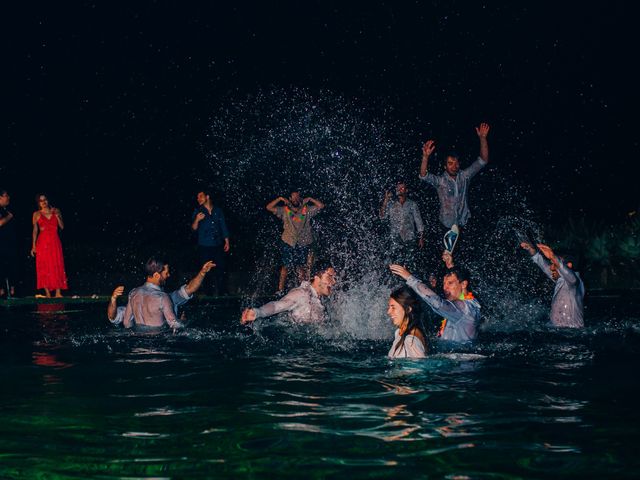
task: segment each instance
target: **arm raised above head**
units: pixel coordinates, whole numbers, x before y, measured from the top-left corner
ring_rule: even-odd
[[[276,198],[270,202],[266,205],[266,209],[270,212],[275,215],[277,215],[277,205],[281,202],[286,205],[289,203],[288,200],[281,196]]]
[[[489,149],[487,140],[487,136],[489,132],[490,128],[489,124],[485,123],[481,123],[477,128],[476,126],[476,132],[479,138],[480,144],[480,151],[479,156],[485,163],[489,163]]]
[[[427,174],[428,162],[431,155],[435,149],[435,144],[434,140],[428,139],[423,146],[422,151],[423,152],[422,157],[419,176],[423,179]]]

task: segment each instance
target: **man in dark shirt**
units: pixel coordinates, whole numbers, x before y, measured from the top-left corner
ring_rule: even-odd
[[[13,215],[8,209],[10,202],[10,197],[6,189],[0,188],[0,298],[6,295],[8,299],[15,295],[15,283],[17,275],[17,240],[14,226]]]
[[[198,206],[193,213],[191,229],[197,233],[198,251],[200,265],[212,260],[216,265],[214,276],[216,291],[218,295],[226,294],[225,277],[225,254],[230,251],[229,234],[222,209],[214,205],[209,190],[200,190],[197,195]]]

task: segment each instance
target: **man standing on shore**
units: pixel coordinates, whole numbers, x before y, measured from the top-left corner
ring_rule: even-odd
[[[15,296],[15,285],[17,274],[17,241],[12,213],[8,208],[10,201],[9,193],[4,189],[0,187],[0,298],[4,297],[11,298]]]
[[[230,249],[229,234],[222,209],[218,206],[214,206],[209,190],[200,190],[197,195],[198,206],[193,213],[191,227],[193,231],[197,233],[199,263],[203,264],[208,261],[212,261],[216,264],[216,268],[214,272],[214,280],[217,295],[223,295],[227,293],[225,281],[225,257]]]

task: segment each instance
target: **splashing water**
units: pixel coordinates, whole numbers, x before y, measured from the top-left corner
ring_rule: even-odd
[[[344,332],[359,338],[389,338],[392,329],[384,312],[389,291],[397,279],[391,280],[387,270],[388,232],[377,217],[383,193],[400,178],[415,186],[413,197],[418,201],[428,230],[438,224],[435,192],[418,184],[419,146],[411,143],[416,134],[405,126],[387,119],[384,107],[374,113],[358,104],[326,91],[316,95],[302,89],[280,90],[259,93],[241,100],[230,100],[213,117],[207,140],[204,145],[211,172],[227,198],[233,197],[234,214],[243,219],[240,235],[252,240],[256,258],[253,277],[247,290],[255,296],[273,292],[274,273],[279,265],[279,241],[282,224],[265,211],[264,205],[278,196],[287,197],[292,190],[299,190],[303,197],[311,196],[325,203],[326,207],[314,220],[316,258],[329,259],[339,272],[339,285],[334,295],[332,311]],[[514,295],[513,282],[530,282],[532,276],[521,273],[534,268],[524,266],[521,259],[514,262],[513,228],[520,225],[539,233],[539,227],[523,217],[531,217],[524,195],[500,173],[485,174],[486,192],[480,188],[481,201],[476,213],[490,224],[509,212],[495,230],[485,228],[491,234],[482,236],[474,250],[483,252],[468,266],[478,280],[476,284],[491,315],[497,319],[502,311],[509,317],[531,316],[530,288],[523,287],[523,295]],[[482,183],[482,174],[474,179],[474,185]],[[501,238],[509,230],[510,239]],[[515,312],[514,305],[525,308]]]

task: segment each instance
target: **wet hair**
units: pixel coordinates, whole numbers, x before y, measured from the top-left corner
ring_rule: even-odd
[[[333,268],[333,265],[327,261],[321,260],[315,262],[311,269],[310,274],[310,278],[312,282],[315,276],[320,277],[330,268]]]
[[[423,320],[423,312],[420,300],[413,290],[406,286],[403,286],[391,292],[390,297],[402,306],[407,323],[407,326],[394,352],[403,347],[407,335],[408,335],[416,329],[421,332],[425,345],[425,352],[427,349],[427,335]]]
[[[155,257],[151,257],[146,261],[144,268],[145,274],[149,277],[153,276],[156,273],[161,273],[164,269],[167,263],[162,260]]]
[[[469,271],[465,267],[456,265],[451,268],[449,268],[444,272],[443,278],[454,273],[456,276],[459,282],[466,281],[470,283],[470,275]]]

